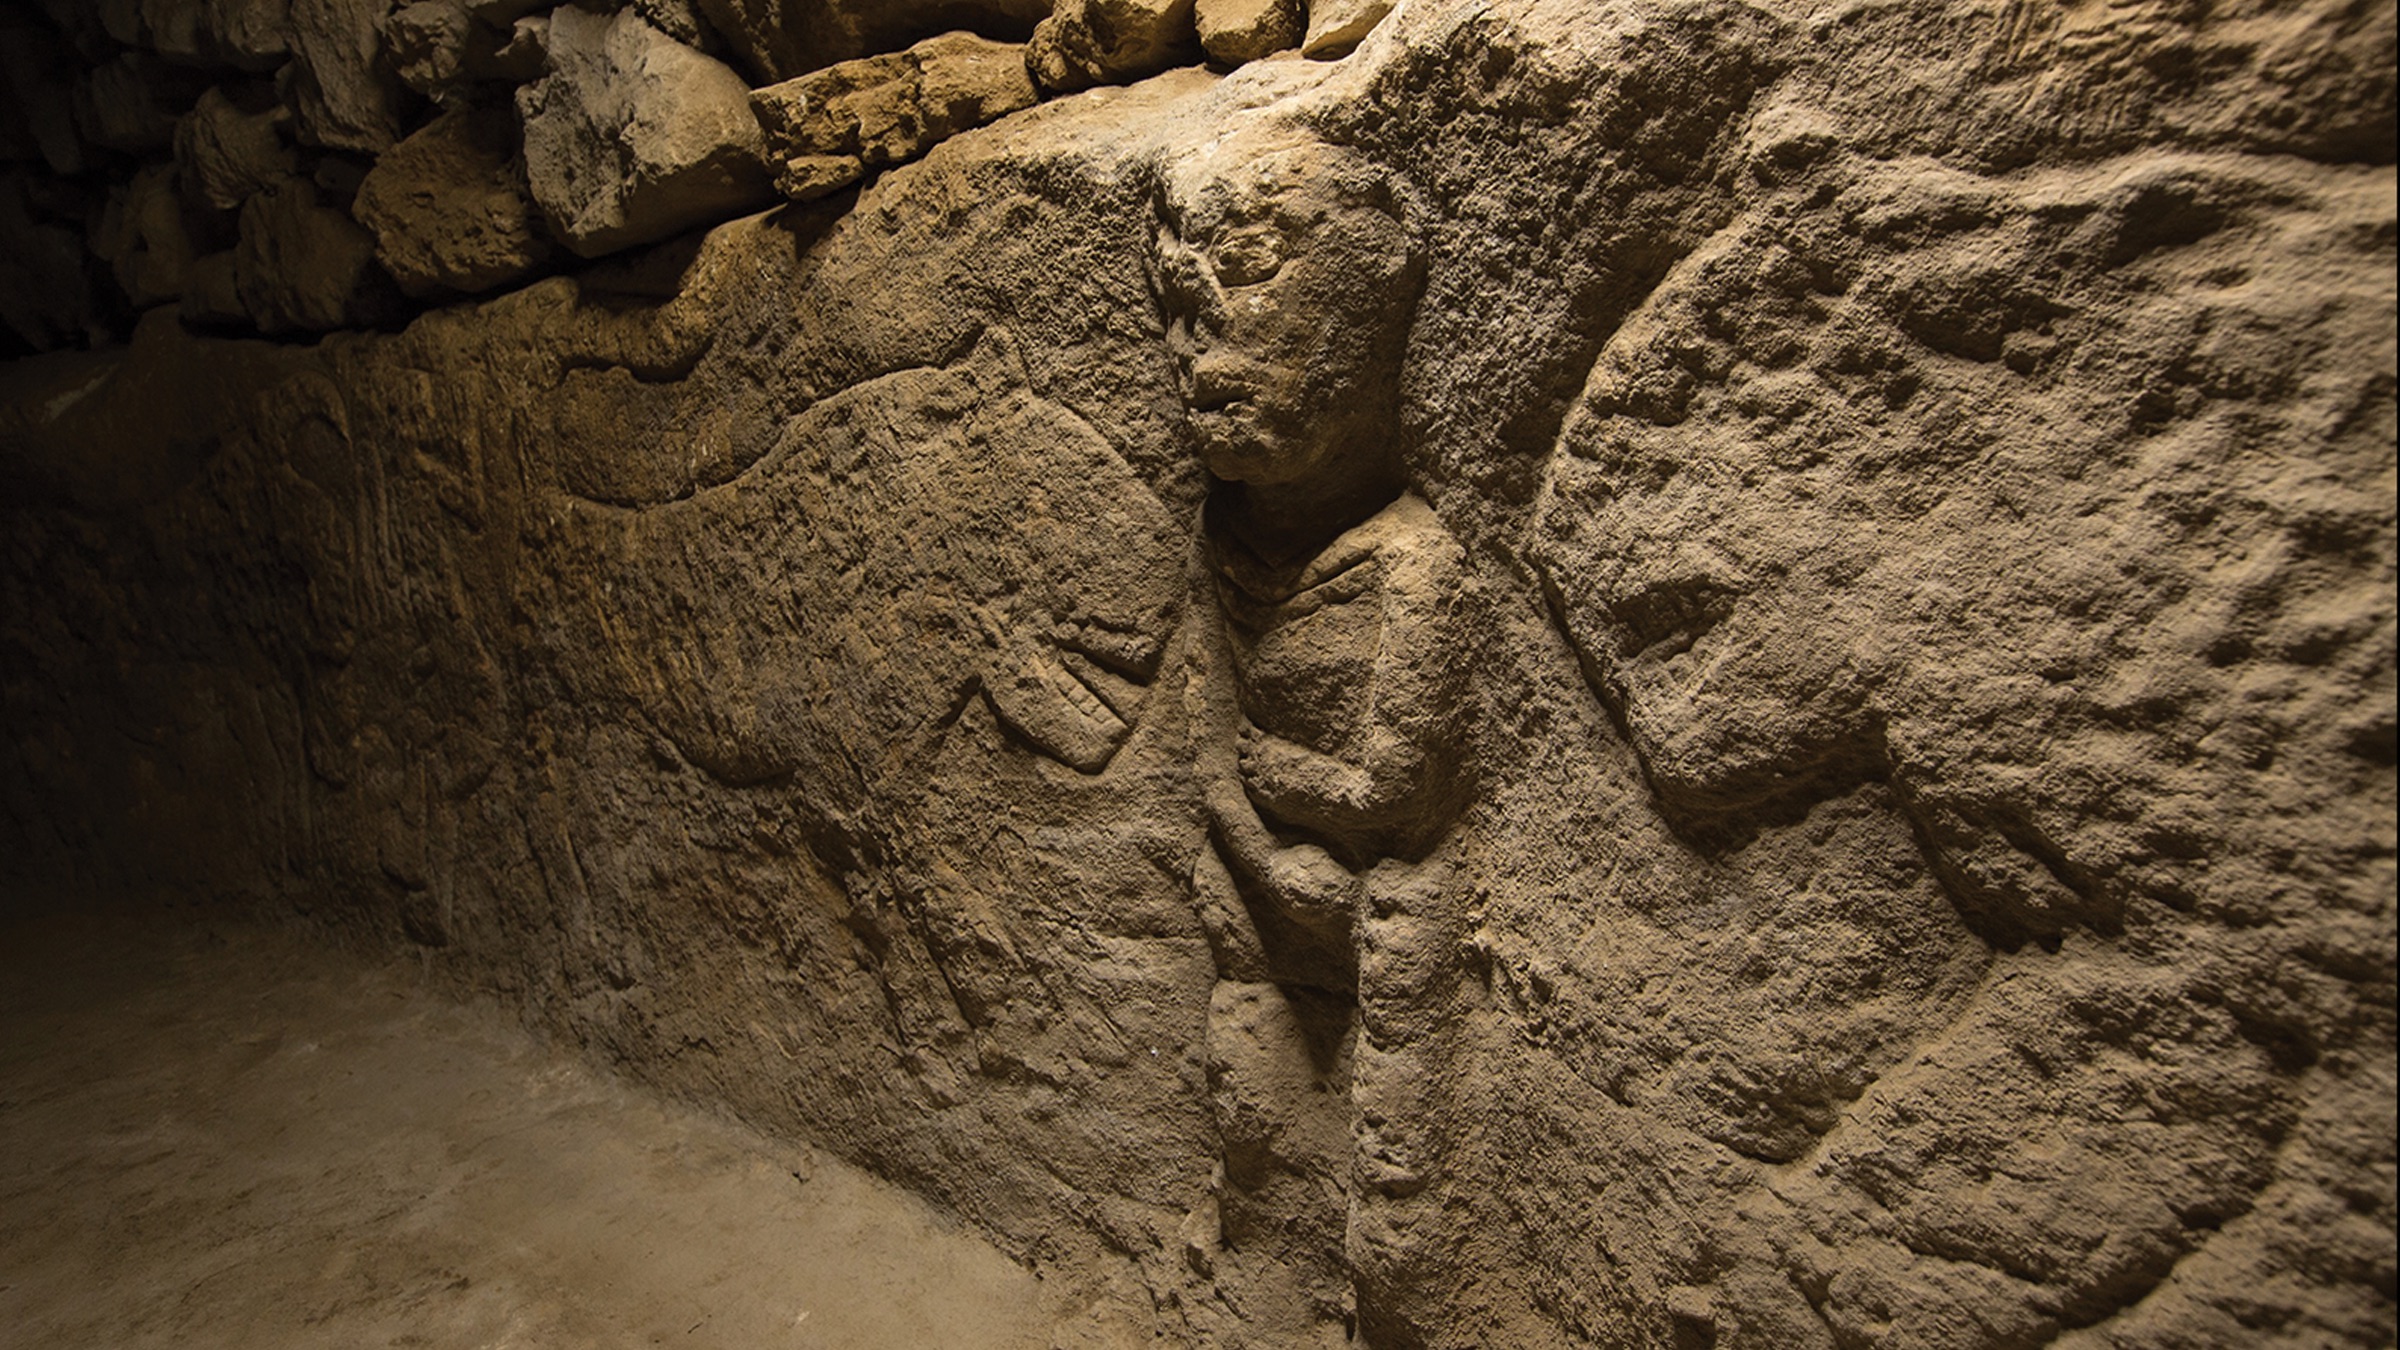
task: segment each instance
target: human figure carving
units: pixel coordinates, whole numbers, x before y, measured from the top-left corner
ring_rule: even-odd
[[[1253,931],[1220,944],[1222,986],[1212,1011],[1211,1047],[1229,1187],[1220,1204],[1229,1245],[1247,1230],[1289,1229],[1303,1217],[1244,1211],[1276,1202],[1264,1156],[1303,1166],[1304,1103],[1263,1100],[1305,1077],[1276,1067],[1294,1052],[1260,1039],[1292,1023],[1254,1011],[1271,984],[1300,1011],[1331,993],[1355,1000],[1356,1026],[1339,1049],[1313,1044],[1320,1081],[1347,1076],[1351,1131],[1343,1244],[1358,1317],[1378,1347],[1424,1343],[1412,1312],[1438,1206],[1409,1203],[1441,1175],[1446,1113],[1441,1102],[1456,1023],[1464,910],[1439,849],[1472,788],[1463,551],[1423,500],[1407,492],[1398,453],[1397,391],[1405,339],[1421,285],[1405,184],[1357,153],[1270,123],[1209,143],[1167,167],[1158,282],[1195,447],[1216,481],[1203,521],[1234,689],[1231,733],[1208,793],[1214,848],[1195,871],[1202,906],[1230,880]]]

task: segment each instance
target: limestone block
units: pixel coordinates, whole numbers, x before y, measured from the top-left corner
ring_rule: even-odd
[[[988,41],[965,32],[934,37],[903,52],[849,61],[750,94],[770,160],[778,166],[778,188],[797,201],[821,195],[856,181],[867,169],[913,160],[945,138],[1030,105],[1037,99],[1019,46]]]
[[[863,159],[866,145],[890,139],[913,99],[914,70],[901,54],[894,53],[845,62],[809,75],[750,92],[750,104],[763,132],[764,148],[771,159],[801,155],[842,155]]]
[[[550,73],[518,93],[517,106],[524,123],[524,150],[531,190],[554,235],[581,256],[596,256],[756,208],[771,200],[758,123],[742,78],[721,63],[671,40],[630,11],[605,17],[562,7],[550,19]]]
[[[1299,44],[1304,30],[1305,9],[1300,0],[1195,0],[1195,22],[1202,47],[1213,61],[1235,66]]]
[[[324,331],[372,323],[390,313],[389,281],[375,263],[375,242],[365,229],[339,211],[322,204],[315,184],[295,177],[250,198],[241,211],[239,240],[234,251],[235,287],[242,308],[263,332]]]
[[[224,67],[259,72],[273,70],[288,54],[289,0],[129,0],[136,26],[148,48],[171,62],[199,67]],[[125,21],[103,12],[103,19],[114,37]]]
[[[430,96],[458,82],[474,23],[459,0],[417,0],[394,10],[381,21],[382,35],[392,69],[403,85]]]
[[[271,70],[285,58],[289,49],[292,0],[209,0],[207,8],[216,51],[227,63],[248,70]]]
[[[223,87],[212,87],[201,95],[193,110],[182,118],[175,132],[175,156],[184,184],[209,206],[222,210],[234,209],[257,191],[293,173],[294,156],[282,133],[290,115],[279,105],[261,106],[245,92],[239,101]]]
[[[359,188],[352,214],[376,236],[377,257],[406,294],[423,296],[444,291],[476,293],[521,278],[544,262],[552,251],[516,162],[514,120],[505,110],[452,110],[399,143],[379,159]]]
[[[280,93],[293,109],[296,135],[303,144],[375,153],[391,145],[404,132],[414,96],[381,61],[382,25],[393,0],[294,0],[290,16],[291,63],[279,74]]]
[[[206,84],[205,75],[165,63],[147,52],[131,51],[93,69],[76,85],[73,112],[84,138],[95,146],[134,154],[171,148],[179,113],[189,109]]]
[[[1198,58],[1193,0],[1060,0],[1056,10],[1036,28],[1028,50],[1028,63],[1036,80],[1047,90],[1066,93],[1099,84],[1128,82]]]
[[[1362,40],[1392,10],[1392,0],[1311,0],[1305,37],[1301,45],[1302,54],[1313,57],[1341,55]]]
[[[468,87],[478,82],[526,83],[541,76],[545,58],[547,15],[486,20],[458,0],[416,0],[393,11],[382,23],[383,38],[391,67],[404,85],[439,102],[454,103],[465,100]]]
[[[804,5],[782,0],[697,0],[702,16],[730,50],[729,58],[760,84],[778,82],[849,60],[900,50],[919,40],[948,30],[969,29],[989,35],[1023,34],[1051,12],[1051,0],[950,0],[931,4],[920,0],[816,0]]]
[[[918,68],[917,100],[925,128],[935,141],[1032,105],[1038,97],[1029,77],[1022,46],[987,41],[969,33],[959,32],[933,37],[910,48],[908,55]]]
[[[775,169],[774,184],[777,191],[794,202],[805,202],[829,195],[860,181],[866,172],[864,163],[855,155],[812,155],[802,154],[786,159]]]
[[[247,327],[251,320],[240,296],[234,249],[226,249],[196,258],[187,273],[179,310],[180,317],[185,323],[208,328]]]
[[[491,50],[483,69],[490,79],[517,84],[528,83],[538,78],[546,68],[548,57],[549,20],[547,15],[532,15],[517,18],[510,22],[499,44]]]
[[[94,253],[110,265],[121,289],[137,308],[147,308],[181,296],[195,252],[192,233],[185,218],[187,208],[173,164],[148,166],[137,172],[129,184],[114,190],[91,240]]]

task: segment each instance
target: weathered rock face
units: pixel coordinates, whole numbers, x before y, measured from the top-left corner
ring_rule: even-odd
[[[1415,0],[1390,8],[1187,5],[1177,23],[1219,63],[1034,104],[1041,51],[896,26],[853,64],[756,53],[791,7],[700,11],[760,90],[635,12],[549,14],[545,76],[443,76],[459,108],[364,162],[308,143],[233,70],[184,117],[179,163],[79,197],[26,133],[0,211],[9,238],[73,253],[80,210],[101,218],[88,275],[0,272],[7,321],[28,347],[107,327],[106,287],[270,331],[345,329],[308,345],[195,337],[154,309],[122,348],[24,358],[0,371],[7,500],[4,810],[11,895],[175,889],[293,904],[513,999],[564,1037],[908,1182],[1095,1294],[1085,1344],[2157,1349],[2386,1344],[2394,1320],[2395,442],[2393,15],[2334,1],[2273,11]],[[858,191],[735,220],[810,161]],[[518,288],[394,322],[385,272],[421,291]],[[568,247],[607,259],[539,280],[528,197]],[[1008,67],[949,99],[930,52]],[[464,6],[488,38],[528,12]]]
[[[915,159],[941,140],[1032,105],[1037,99],[1021,47],[954,33],[921,42],[902,53],[847,62],[754,92],[750,97],[781,192],[797,201],[809,200],[854,183],[869,170]]]
[[[195,222],[180,191],[175,167],[161,165],[139,171],[121,193],[114,195],[91,241],[93,252],[110,264],[120,288],[134,304],[145,308],[177,299],[182,294],[194,256]]]
[[[290,0],[289,39],[293,59],[278,75],[292,109],[298,138],[309,145],[375,153],[400,138],[409,113],[409,95],[383,57],[383,21],[393,8],[391,0]]]
[[[630,11],[605,17],[569,7],[554,14],[548,32],[549,73],[517,95],[532,194],[564,243],[580,255],[594,256],[658,239],[766,202],[758,126],[748,108],[748,90],[730,69],[664,35]]]
[[[391,313],[386,280],[375,268],[375,245],[368,233],[343,213],[323,203],[313,182],[291,179],[248,200],[242,207],[239,242],[234,252],[236,287],[243,311],[264,332],[324,331],[373,323]]]
[[[1023,40],[1051,10],[1051,0],[821,0],[800,6],[772,0],[696,0],[700,13],[735,53],[735,61],[758,83],[780,82],[842,62],[903,49],[916,41],[950,31],[970,31],[997,40]]]
[[[194,108],[182,118],[176,129],[174,145],[178,175],[206,206],[222,211],[235,210],[253,195],[292,174],[297,163],[283,131],[289,120],[288,110],[262,96],[263,91],[244,89],[248,108],[221,89],[213,87],[200,94]]]
[[[1027,54],[1035,78],[1047,90],[1066,92],[1148,75],[1191,58],[1198,44],[1193,0],[1064,0],[1034,29]]]
[[[360,184],[352,214],[375,235],[377,258],[402,289],[414,295],[482,291],[523,278],[546,261],[551,248],[519,171],[515,126],[505,110],[460,109],[445,114],[383,155]]]
[[[1194,13],[1197,36],[1210,59],[1229,65],[1238,65],[1297,45],[1302,35],[1306,8],[1296,0],[1197,0]]]

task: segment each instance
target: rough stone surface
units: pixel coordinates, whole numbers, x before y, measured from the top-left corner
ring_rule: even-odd
[[[292,30],[295,22],[306,22],[307,0],[154,0],[110,0],[103,13],[131,15],[108,19],[108,30],[120,43],[143,47],[179,64],[264,72],[274,70],[293,49]]]
[[[1032,105],[1037,99],[1021,46],[990,42],[962,32],[929,39],[900,53],[844,63],[751,93],[751,104],[764,135],[765,155],[778,169],[777,188],[793,200],[806,201],[854,182],[868,170],[916,159],[943,139]]]
[[[704,19],[732,50],[732,61],[760,84],[776,83],[849,60],[900,50],[921,39],[954,30],[967,30],[998,40],[1022,41],[1051,10],[1053,0],[818,0],[802,6],[775,0],[696,0]]]
[[[2177,1350],[2383,1346],[2395,1337],[2395,29],[2390,6],[1745,5],[1727,0],[1410,0],[1344,53],[1183,70],[1056,99],[952,136],[847,195],[733,219],[760,199],[661,187],[757,130],[741,79],[629,14],[554,13],[549,75],[521,94],[533,188],[561,235],[620,255],[388,328],[281,344],[198,338],[158,309],[124,349],[34,356],[0,370],[0,616],[0,855],[12,896],[171,892],[299,904],[350,940],[390,945],[652,1081],[805,1138],[933,1198],[1092,1301],[1082,1346]],[[374,275],[339,191],[297,181],[248,198],[234,254],[197,240],[180,311],[308,332],[356,313],[294,279]],[[909,66],[896,41],[823,105],[782,103],[785,174],[859,175]],[[23,142],[0,227],[68,244],[95,194]]]
[[[548,15],[484,19],[456,0],[418,0],[395,9],[382,21],[381,32],[388,64],[403,84],[449,108],[473,102],[478,84],[519,84],[539,78],[544,64]]]
[[[417,92],[437,97],[451,90],[462,80],[469,46],[480,27],[458,0],[415,0],[391,10],[380,22],[380,35],[391,69],[401,82]]]
[[[1194,25],[1194,0],[1059,0],[1052,13],[1035,28],[1028,49],[1028,66],[1045,91],[1067,92],[1140,78],[1197,58],[1198,38]]]
[[[515,121],[505,109],[475,110],[461,108],[442,115],[382,156],[360,184],[351,214],[375,235],[377,258],[404,291],[412,295],[479,292],[522,279],[548,259],[552,250],[526,186],[517,150]]]
[[[253,326],[240,294],[234,249],[228,248],[195,257],[184,278],[184,285],[178,312],[184,322],[203,329],[244,328]]]
[[[556,238],[587,258],[656,239],[766,203],[768,188],[757,121],[750,113],[747,88],[730,68],[668,38],[629,10],[610,17],[562,7],[548,25],[549,72],[517,93],[530,188]]]
[[[284,97],[293,110],[295,134],[303,143],[332,149],[376,153],[400,139],[412,115],[414,94],[401,83],[384,56],[383,27],[393,0],[291,0],[290,23],[291,62],[279,74]]]
[[[1339,55],[1355,46],[1387,16],[1393,7],[1393,0],[1310,0],[1304,38],[1301,44],[1302,54],[1309,56]]]
[[[293,173],[297,162],[283,131],[291,116],[280,104],[261,104],[244,89],[244,102],[238,102],[222,88],[212,87],[201,94],[194,108],[180,120],[175,133],[175,160],[180,179],[205,205],[218,210],[234,210],[255,193]]]
[[[1235,66],[1300,44],[1308,9],[1300,0],[1195,0],[1194,17],[1200,43],[1212,61]]]
[[[241,210],[238,243],[234,252],[236,287],[243,311],[265,332],[320,332],[374,322],[390,314],[390,280],[375,264],[375,240],[346,214],[321,202],[316,184],[295,177],[249,199]]]
[[[191,106],[203,90],[205,77],[167,64],[145,52],[127,52],[91,71],[77,86],[72,110],[85,139],[95,145],[120,152],[145,153],[165,150],[171,146],[179,115]]]
[[[181,296],[195,253],[195,229],[173,165],[156,165],[138,172],[130,184],[112,194],[107,211],[91,239],[93,253],[109,264],[120,288],[136,308],[147,308]]]

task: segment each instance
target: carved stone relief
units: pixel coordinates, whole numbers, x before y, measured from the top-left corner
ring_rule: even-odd
[[[261,895],[514,1000],[564,1038],[907,1182],[1091,1300],[1067,1345],[2139,1348],[2379,1344],[2392,1334],[2392,18],[2328,0],[2271,16],[2131,7],[1786,7],[1692,0],[943,7],[992,31],[942,38],[921,12],[854,3],[820,36],[769,2],[453,24],[480,42],[633,32],[644,60],[548,69],[544,97],[656,143],[547,141],[522,194],[505,132],[524,73],[427,84],[482,128],[469,161],[515,231],[569,179],[618,214],[583,264],[523,233],[434,239],[407,322],[280,345],[197,334],[159,308],[122,351],[55,352],[0,369],[0,466],[8,474],[5,855],[38,884]],[[256,74],[211,68],[191,117],[243,122],[219,202],[154,167],[116,205],[161,256],[272,255],[263,193],[412,230],[423,126],[365,171],[356,151],[293,143]],[[648,117],[643,72],[708,69],[712,109],[765,110],[786,203],[754,216],[765,167],[687,222],[673,173],[587,180],[588,163],[729,164],[750,124]],[[49,257],[78,201],[20,156],[0,189],[0,231]],[[47,302],[1,316],[52,346],[87,320]],[[253,314],[184,288],[182,317],[257,326]]]

